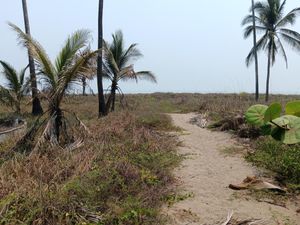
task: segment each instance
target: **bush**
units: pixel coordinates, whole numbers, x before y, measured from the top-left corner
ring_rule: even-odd
[[[255,147],[256,151],[252,154],[247,157],[248,160],[259,166],[264,167],[277,173],[280,180],[288,184],[300,185],[300,145],[291,145],[291,146],[283,144],[270,138],[266,138],[257,142]]]
[[[120,224],[124,225],[143,224],[159,224],[159,208],[171,191],[169,187],[173,180],[171,170],[179,162],[180,158],[175,151],[177,139],[160,131],[172,129],[171,120],[164,114],[155,114],[151,119],[146,112],[137,112],[123,111],[117,113],[113,113],[102,119],[82,117],[89,125],[90,133],[83,146],[73,151],[68,151],[61,149],[47,146],[43,146],[42,151],[34,152],[28,155],[17,153],[12,154],[11,147],[16,142],[13,138],[0,145],[0,224]],[[84,115],[85,108],[78,107],[79,115]]]

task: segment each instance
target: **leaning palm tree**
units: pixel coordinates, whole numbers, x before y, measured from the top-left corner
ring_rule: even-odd
[[[98,53],[97,51],[84,55],[79,56],[80,50],[84,49],[88,46],[90,38],[90,32],[86,30],[80,30],[69,36],[62,49],[53,64],[51,61],[45,51],[39,43],[23,32],[17,26],[10,24],[11,27],[16,31],[19,40],[22,45],[29,49],[37,65],[38,73],[47,89],[48,93],[46,97],[49,100],[47,125],[45,131],[43,132],[43,136],[54,144],[59,144],[60,142],[61,131],[65,131],[66,127],[66,122],[61,105],[63,98],[68,90],[72,87],[72,85],[80,83],[80,74],[84,73],[87,69],[87,62]]]
[[[16,114],[20,114],[21,110],[21,101],[23,98],[28,92],[29,91],[28,84],[25,79],[25,75],[27,67],[23,69],[18,73],[11,65],[6,62],[2,61],[0,61],[1,66],[3,67],[3,71],[2,74],[4,75],[5,81],[6,82],[5,87],[4,87],[0,85],[0,102],[13,108],[14,109]]]
[[[35,115],[39,115],[43,113],[43,111],[40,100],[38,96],[37,82],[36,77],[36,73],[35,69],[34,60],[32,56],[30,51],[28,51],[29,64],[30,76],[31,83],[32,97],[32,114]],[[28,11],[27,6],[27,2],[26,0],[22,0],[23,14],[24,17],[25,31],[28,36],[30,36],[30,29]]]
[[[300,50],[300,34],[297,32],[287,27],[292,25],[295,23],[297,16],[300,12],[300,8],[294,9],[286,15],[284,15],[284,9],[286,4],[286,0],[282,2],[279,0],[266,0],[268,1],[254,3],[254,9],[257,14],[255,17],[256,24],[254,28],[253,23],[253,16],[249,15],[245,17],[242,23],[244,25],[249,25],[245,28],[244,37],[247,38],[251,35],[255,28],[257,32],[259,32],[263,34],[261,38],[257,41],[256,46],[252,48],[246,59],[247,67],[254,59],[256,50],[261,51],[263,50],[267,52],[268,59],[267,70],[266,93],[266,101],[270,100],[269,99],[269,86],[271,70],[271,66],[275,64],[276,54],[281,53],[288,67],[288,62],[286,53],[283,45],[283,41],[284,41],[296,50]]]
[[[136,81],[144,79],[148,80],[152,82],[156,82],[156,77],[152,72],[148,71],[143,71],[135,72],[132,65],[129,63],[143,56],[137,47],[137,44],[133,44],[128,47],[130,48],[125,48],[124,38],[122,31],[118,31],[112,35],[113,40],[111,44],[104,42],[104,65],[103,69],[104,77],[111,81],[110,92],[106,105],[108,111],[109,110],[114,111],[115,107],[116,95],[117,90],[121,93],[121,90],[118,83],[121,81],[134,80]]]

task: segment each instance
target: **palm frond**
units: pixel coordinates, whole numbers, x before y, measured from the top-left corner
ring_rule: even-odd
[[[247,26],[244,30],[244,38],[247,39],[252,33],[254,29],[253,25],[251,25]],[[259,32],[266,32],[266,28],[262,26],[255,26],[256,31]]]
[[[281,53],[284,59],[286,64],[286,68],[288,68],[288,60],[286,52],[282,43],[278,35],[276,35],[277,39],[278,46],[281,51]]]
[[[297,16],[300,14],[300,8],[295,8],[280,20],[279,21],[276,25],[276,29],[278,27],[283,27],[289,25],[294,25],[296,21]]]
[[[28,64],[26,67],[19,72],[19,82],[21,86],[23,86],[25,81],[26,70],[30,67],[29,66]]]
[[[256,46],[256,50],[257,52],[265,48],[266,45],[268,40],[268,34],[266,33],[265,35],[260,38],[257,42]],[[255,54],[255,48],[253,47],[250,51],[246,58],[245,62],[247,67],[253,62]]]
[[[6,87],[7,85],[7,87],[15,92],[19,92],[20,88],[21,88],[20,85],[18,76],[17,72],[11,65],[6,62],[2,61],[0,61],[1,66],[3,67],[3,71],[2,73],[7,81]]]
[[[130,46],[121,57],[120,62],[120,67],[126,66],[129,62],[136,60],[141,57],[143,56],[139,49],[138,50],[137,45],[139,44],[135,43],[131,45]]]
[[[81,57],[77,58],[77,60],[70,66],[68,68],[60,77],[58,83],[58,85],[53,96],[60,101],[68,87],[73,84],[80,83],[80,75],[86,68],[87,63],[91,58],[96,56],[98,53],[98,51],[94,51]]]
[[[9,23],[9,25],[17,34],[19,42],[19,44],[28,49],[28,50],[32,56],[35,60],[37,64],[39,72],[38,74],[42,74],[42,75],[47,77],[46,81],[49,82],[49,85],[55,88],[57,80],[57,79],[54,67],[51,62],[51,61],[42,46],[35,40],[23,32],[20,28],[15,25],[11,23]]]
[[[15,103],[16,105],[16,100],[15,98],[9,90],[4,87],[0,85],[0,102],[4,105],[11,107],[14,107]]]
[[[150,71],[140,71],[135,73],[136,77],[140,80],[145,80],[155,83],[157,83],[157,80],[155,75]]]
[[[282,28],[279,30],[279,32],[284,33],[294,38],[299,40],[300,42],[300,34],[297,32],[290,29]]]
[[[116,74],[118,74],[119,73],[121,68],[119,66],[115,57],[114,52],[113,54],[113,50],[105,41],[104,46],[104,52],[103,56],[104,60],[103,60],[105,65],[107,69],[111,71],[111,73]]]
[[[252,15],[248,15],[242,20],[241,25],[244,26],[248,24],[253,24],[253,17]],[[266,24],[262,19],[257,16],[255,16],[255,21],[258,25],[265,26]]]
[[[279,34],[284,40],[286,42],[292,47],[299,51],[300,51],[300,40],[295,38],[295,37],[292,36],[285,33],[279,32]]]
[[[66,41],[64,46],[57,57],[55,61],[56,72],[59,74],[68,64],[72,63],[72,61],[76,55],[77,52],[81,49],[86,47],[90,40],[90,31],[86,30],[79,30],[75,32],[70,36],[68,38]]]

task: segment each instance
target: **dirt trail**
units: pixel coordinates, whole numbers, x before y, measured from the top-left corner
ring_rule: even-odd
[[[300,218],[295,209],[288,209],[262,202],[259,202],[250,197],[247,199],[236,196],[237,192],[227,188],[230,183],[239,184],[245,177],[257,175],[255,169],[250,165],[239,155],[229,156],[222,153],[223,149],[237,144],[228,133],[216,132],[212,132],[189,123],[190,119],[196,116],[193,114],[171,114],[174,124],[184,129],[185,133],[179,137],[184,146],[179,148],[179,153],[187,155],[180,168],[175,171],[176,177],[180,181],[179,188],[183,193],[192,193],[193,197],[187,199],[176,203],[165,211],[170,219],[170,225],[217,225],[226,219],[227,214],[230,210],[234,210],[234,217],[240,219],[251,219],[249,218],[263,219],[264,223],[259,224],[273,225],[284,224],[289,225],[300,224]]]

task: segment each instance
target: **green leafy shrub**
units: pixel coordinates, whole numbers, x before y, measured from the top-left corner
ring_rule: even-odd
[[[282,142],[285,144],[295,144],[300,143],[300,101],[294,101],[286,104],[285,111],[285,115],[281,115],[282,111],[282,106],[278,103],[274,103],[269,106],[263,105],[254,105],[250,107],[247,111],[245,115],[248,123],[260,127],[264,135],[271,135],[274,139]]]
[[[248,160],[256,164],[256,165],[264,167],[277,173],[279,178],[283,181],[290,184],[295,184],[300,185],[300,156],[299,145],[287,145],[269,138],[260,141],[255,145],[256,151],[247,157]]]

